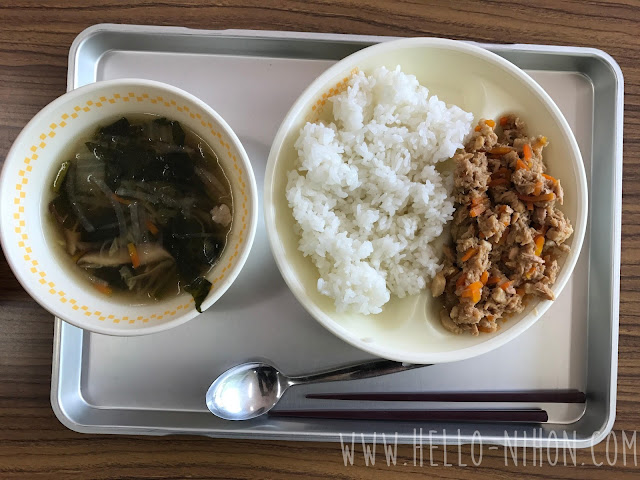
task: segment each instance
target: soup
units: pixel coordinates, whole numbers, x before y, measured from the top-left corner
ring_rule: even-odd
[[[49,204],[49,213],[63,240],[64,252],[92,286],[107,296],[119,291],[124,292],[134,302],[157,300],[186,291],[192,295],[198,312],[212,285],[205,277],[221,256],[226,244],[232,221],[233,205],[230,185],[214,151],[198,136],[175,121],[150,115],[132,115],[100,127],[88,138],[81,138],[61,164],[51,182],[52,198]]]

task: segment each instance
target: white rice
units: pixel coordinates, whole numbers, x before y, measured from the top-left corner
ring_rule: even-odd
[[[439,260],[430,243],[442,233],[444,225],[452,218],[454,207],[450,197],[452,178],[436,171],[435,165],[453,156],[470,131],[473,115],[455,106],[448,106],[435,96],[429,96],[427,87],[420,86],[415,76],[403,74],[398,66],[392,72],[381,66],[368,76],[360,72],[350,79],[348,89],[329,98],[327,105],[333,109],[333,124],[306,123],[295,145],[299,155],[297,168],[289,173],[286,194],[300,233],[299,250],[312,259],[321,274],[316,286],[320,293],[333,298],[338,311],[351,311],[366,314],[379,313],[392,294],[402,297],[419,293],[440,268]]]

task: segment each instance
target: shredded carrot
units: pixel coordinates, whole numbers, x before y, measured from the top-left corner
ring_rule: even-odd
[[[106,295],[111,295],[112,293],[112,288],[107,285],[106,285],[99,283],[92,283],[93,287],[100,292]]]
[[[456,283],[456,287],[459,288],[463,286],[466,280],[466,274],[461,274]]]
[[[546,193],[548,194],[544,194],[536,196],[518,195],[519,199],[524,202],[537,202],[550,201],[555,199],[555,194],[553,193]]]
[[[541,193],[543,186],[543,182],[541,181],[537,182],[536,182],[533,193],[534,195],[535,196],[541,195],[539,194]]]
[[[471,199],[471,205],[475,207],[476,206],[480,204],[483,200],[484,199],[480,196],[476,196]]]
[[[486,234],[485,236],[484,232],[480,231],[478,235],[480,237],[478,238],[485,239],[486,239]]]
[[[156,235],[159,231],[157,227],[149,220],[146,221],[146,226],[148,230],[151,234]]]
[[[512,147],[504,146],[498,146],[500,147],[495,147],[489,151],[490,154],[499,155],[504,155],[512,151]]]
[[[517,295],[522,296],[526,295],[525,294],[525,292],[524,287],[518,287],[520,288],[516,288],[516,291]]]
[[[529,168],[522,160],[518,159],[516,163],[516,170],[525,169],[527,169],[528,171]]]
[[[558,180],[555,178],[547,174],[542,173],[544,174],[541,175],[546,179],[551,181],[555,184],[557,184]]]
[[[471,298],[472,302],[476,303],[480,300],[482,292],[482,282],[475,282],[471,284],[462,292],[461,297],[466,298]]]
[[[483,213],[486,209],[486,206],[482,204],[474,206],[470,210],[470,217],[476,217]]]
[[[502,127],[503,126],[507,124],[508,120],[508,116],[504,116],[499,119],[499,122]]]
[[[493,333],[494,331],[495,330],[488,327],[480,326],[477,327],[480,332],[487,333]]]
[[[495,126],[495,121],[494,121],[490,119],[484,122],[486,125],[492,128],[496,127]],[[483,126],[479,124],[475,127],[475,131],[477,132],[481,131],[482,127]]]
[[[496,276],[489,277],[486,283],[488,285],[498,284],[500,282],[501,278]]]
[[[489,181],[488,184],[489,187],[493,187],[501,185],[505,185],[510,183],[510,180],[506,178],[497,178]]]
[[[495,321],[495,316],[493,315],[487,315],[486,317],[488,321],[493,322]]]
[[[483,286],[483,285],[481,281],[477,281],[470,284],[466,287],[466,289],[475,290],[481,290]]]
[[[477,254],[478,250],[478,248],[469,248],[462,257],[460,261],[465,262]]]
[[[534,210],[534,207],[533,202],[527,202],[527,210],[532,211]]]
[[[531,146],[528,144],[524,144],[523,147],[523,156],[526,161],[530,161],[532,158],[532,154],[533,154]]]
[[[535,244],[535,252],[534,250],[535,255],[540,256],[542,252],[544,245],[545,241],[545,237],[542,235],[537,235],[534,240]]]
[[[481,293],[481,289],[473,290],[472,301],[474,304],[480,301],[482,292]]]
[[[537,267],[533,266],[526,272],[526,278],[529,279],[530,279],[535,272]]]
[[[131,201],[123,198],[119,196],[114,193],[113,195],[112,193],[112,198],[116,200],[118,202],[124,205],[128,205],[131,204]]]
[[[467,287],[461,294],[461,297],[464,298],[470,298],[473,296],[474,290]]]
[[[506,213],[507,207],[507,206],[503,204],[499,206],[498,210],[502,215],[502,213]]]
[[[140,265],[139,255],[135,246],[133,243],[128,243],[127,247],[132,264],[134,268],[138,268]]]
[[[504,290],[506,291],[512,284],[514,282],[508,280],[499,284],[499,287]]]
[[[480,281],[481,281],[483,285],[487,283],[489,276],[488,272],[486,271],[484,271],[481,276]]]

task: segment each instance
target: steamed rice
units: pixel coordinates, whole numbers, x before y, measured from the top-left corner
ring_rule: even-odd
[[[473,115],[455,106],[448,106],[419,84],[415,76],[402,73],[399,67],[391,71],[381,66],[368,76],[361,72],[352,76],[346,90],[327,99],[333,114],[333,123],[306,123],[295,144],[298,154],[297,168],[289,173],[286,194],[300,235],[299,250],[312,259],[320,274],[317,284],[318,291],[334,299],[337,311],[352,311],[364,314],[379,313],[392,294],[402,297],[419,293],[440,268],[439,259],[430,243],[442,233],[444,225],[452,218],[454,208],[451,196],[452,178],[436,170],[436,164],[452,157],[470,131]]]

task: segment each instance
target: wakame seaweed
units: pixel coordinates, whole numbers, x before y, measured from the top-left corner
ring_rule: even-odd
[[[101,292],[123,291],[140,298],[159,298],[184,291],[192,294],[198,312],[212,285],[204,276],[218,261],[224,249],[231,226],[231,216],[221,219],[212,215],[212,210],[225,204],[232,213],[232,197],[229,182],[217,159],[215,152],[198,137],[173,120],[146,115],[121,119],[97,129],[93,135],[78,142],[72,158],[64,158],[52,182],[53,197],[49,204],[50,215],[61,232],[66,253],[77,266],[85,271],[87,279]]]

